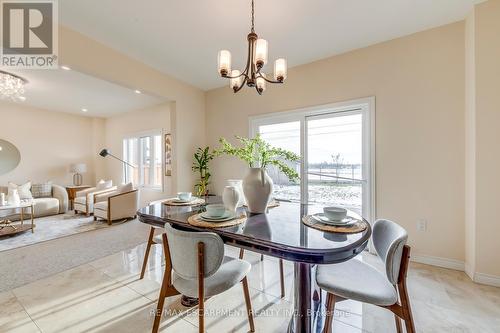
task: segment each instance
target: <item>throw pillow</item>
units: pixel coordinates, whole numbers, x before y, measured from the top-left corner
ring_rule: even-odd
[[[32,194],[34,198],[45,198],[52,197],[52,182],[45,182],[47,183],[34,184],[32,185],[31,190]]]
[[[131,191],[134,189],[132,183],[128,183],[126,184],[122,184],[118,185],[117,190],[119,193],[123,193]]]
[[[96,189],[98,190],[102,190],[107,189],[112,187],[112,180],[110,180],[106,181],[101,179],[97,184]]]
[[[31,181],[29,181],[24,184],[20,185],[10,182],[8,184],[8,191],[10,196],[11,191],[15,189],[17,189],[21,200],[32,199],[33,199],[33,197],[31,191],[30,192],[31,186]]]

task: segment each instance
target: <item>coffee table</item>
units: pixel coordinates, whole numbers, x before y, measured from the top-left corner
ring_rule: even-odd
[[[15,234],[26,231],[31,229],[33,234],[35,226],[34,221],[34,205],[33,201],[22,201],[18,204],[9,204],[0,206],[0,211],[7,211],[11,210],[14,212],[8,212],[7,216],[0,217],[0,237],[3,236]],[[26,225],[24,222],[25,211],[29,208],[28,214],[32,223]],[[13,222],[8,218],[15,215],[20,215],[20,221]]]

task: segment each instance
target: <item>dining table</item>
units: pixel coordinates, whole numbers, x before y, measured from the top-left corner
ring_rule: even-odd
[[[245,207],[238,208],[239,213],[246,214],[246,221],[238,225],[221,228],[209,228],[195,226],[188,223],[188,218],[192,215],[205,211],[205,204],[213,204],[223,202],[219,196],[206,196],[204,205],[194,206],[170,206],[158,201],[138,210],[138,218],[142,222],[155,227],[163,227],[168,222],[175,228],[190,231],[209,231],[218,234],[226,244],[292,262],[294,266],[294,278],[293,309],[288,327],[288,332],[299,333],[314,333],[321,332],[324,324],[324,297],[315,280],[315,272],[317,265],[326,265],[344,262],[353,258],[365,249],[371,235],[371,229],[369,223],[364,231],[352,233],[325,232],[307,226],[301,222],[302,217],[323,211],[322,206],[317,204],[305,204],[281,201],[277,207],[268,209],[266,213],[258,214],[251,214],[247,212]],[[361,216],[352,211],[348,210],[348,216],[364,220]]]

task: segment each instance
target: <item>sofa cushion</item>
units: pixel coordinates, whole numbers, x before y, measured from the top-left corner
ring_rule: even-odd
[[[38,217],[39,216],[55,215],[59,213],[59,200],[55,198],[35,198],[33,199],[34,207],[34,215]]]
[[[45,182],[47,183],[33,184],[31,188],[31,192],[33,196],[33,198],[47,198],[52,197],[52,183],[50,182]]]
[[[24,184],[20,185],[14,184],[16,183],[10,182],[8,184],[8,189],[9,195],[12,190],[16,190],[17,189],[21,200],[26,199],[32,199],[33,197],[31,191],[30,192],[31,186],[31,181],[29,181]]]
[[[96,188],[98,191],[107,189],[112,187],[113,185],[112,180],[108,180],[106,181],[101,179],[98,183],[97,182]]]
[[[133,189],[133,185],[130,181],[130,183],[122,184],[118,185],[117,188],[117,192],[119,193],[123,193],[132,191],[134,188]]]

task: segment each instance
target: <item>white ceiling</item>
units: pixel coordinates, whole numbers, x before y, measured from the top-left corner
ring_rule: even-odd
[[[26,78],[29,82],[25,85],[25,94],[26,100],[17,103],[30,105],[39,108],[55,111],[66,112],[85,116],[98,117],[109,117],[119,113],[137,110],[162,103],[167,100],[142,93],[138,94],[134,92],[135,89],[121,86],[72,70],[68,71],[60,69],[58,70],[28,70],[8,71]],[[86,108],[88,112],[83,112],[81,108]]]
[[[218,77],[216,66],[218,49],[227,49],[232,52],[233,68],[242,67],[246,59],[246,36],[249,31],[250,0],[65,0],[59,2],[60,22],[65,25],[179,79],[206,90],[228,84],[226,80]],[[256,0],[256,33],[269,41],[269,62],[278,57],[287,57],[289,67],[309,62],[373,44],[463,19],[478,0]],[[267,71],[272,71],[272,66],[268,66]]]

